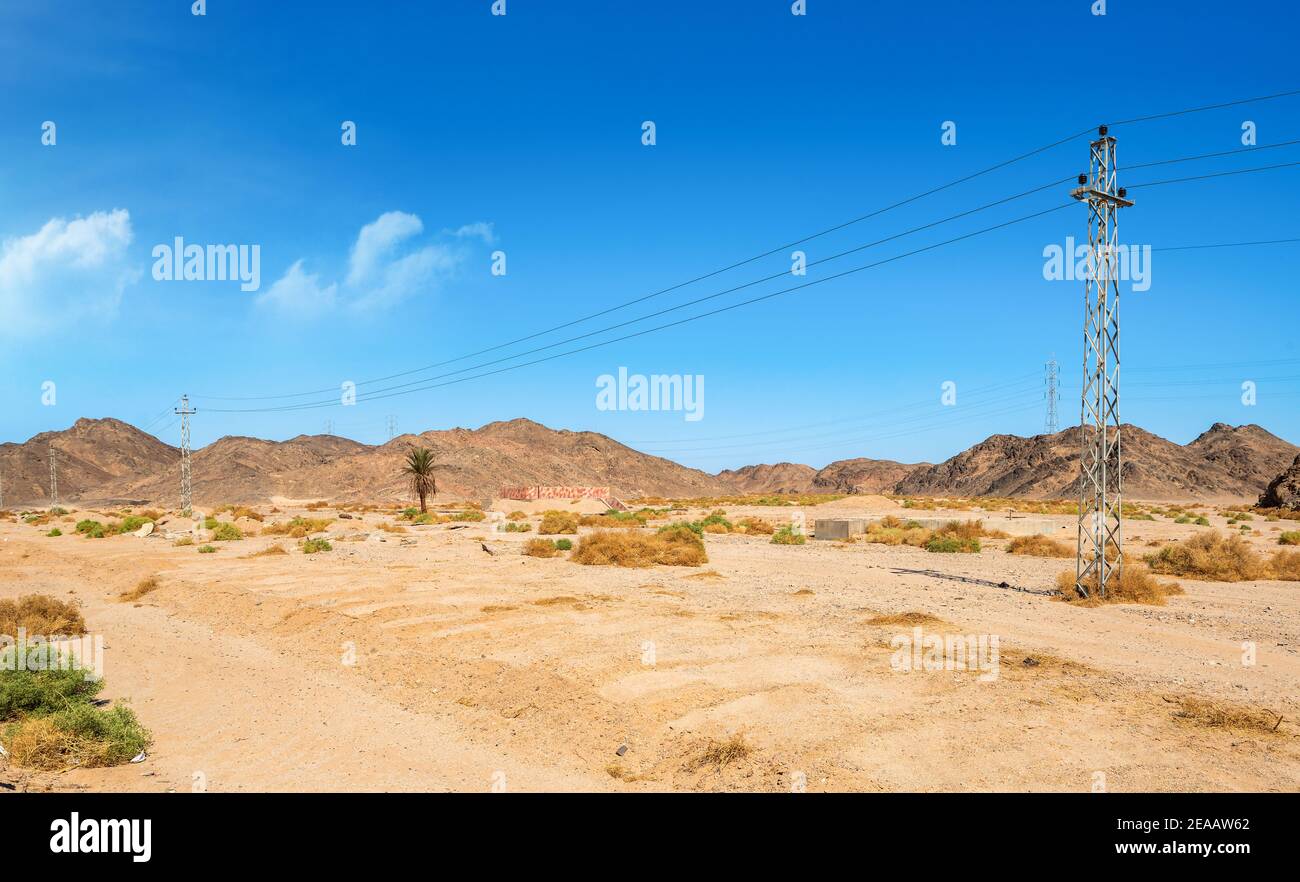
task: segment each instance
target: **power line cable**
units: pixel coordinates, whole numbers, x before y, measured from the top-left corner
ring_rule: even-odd
[[[970,181],[1047,151],[1093,132],[1095,127],[1090,126],[1077,132],[1019,155],[873,211],[666,288],[532,334],[426,366],[357,382],[358,386],[381,382],[433,369],[495,351],[594,319],[713,277],[861,222]],[[1124,120],[1108,124],[1114,126],[1125,125],[1300,95],[1300,90],[1288,91]],[[193,396],[207,400],[273,400],[302,397],[336,391],[331,387],[303,392],[264,396]],[[1184,158],[1169,162],[1188,161],[1193,158]]]

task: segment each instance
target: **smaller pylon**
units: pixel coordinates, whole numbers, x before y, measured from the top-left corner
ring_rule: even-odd
[[[397,431],[397,418],[394,414],[387,417],[387,423],[388,439],[391,440],[396,437]]]
[[[181,406],[173,411],[181,416],[181,510],[183,515],[188,516],[192,509],[192,485],[190,439],[190,422],[189,417],[198,411],[189,407],[187,394],[181,396]]]
[[[1059,423],[1057,403],[1059,399],[1058,383],[1059,371],[1058,364],[1053,356],[1045,365],[1045,395],[1047,403],[1047,410],[1045,426],[1046,434],[1056,434],[1059,430]]]
[[[58,505],[57,471],[56,456],[56,449],[52,440],[48,446],[48,452],[50,475],[50,494],[51,500],[50,504],[53,508]]]

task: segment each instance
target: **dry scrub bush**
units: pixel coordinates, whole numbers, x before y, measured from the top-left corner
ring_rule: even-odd
[[[264,535],[283,535],[293,538],[305,538],[312,533],[322,532],[326,530],[333,519],[327,518],[311,518],[295,517],[289,521],[278,524],[271,524],[264,527],[261,532]]]
[[[574,534],[578,533],[578,519],[575,514],[556,510],[547,510],[543,515],[538,531],[540,535]]]
[[[139,581],[134,588],[119,595],[119,601],[124,602],[129,602],[137,600],[158,589],[161,585],[156,575],[152,575]]]
[[[1180,584],[1160,582],[1152,578],[1150,572],[1139,564],[1129,563],[1122,567],[1118,578],[1109,579],[1104,600],[1098,595],[1099,578],[1095,571],[1083,582],[1089,593],[1089,598],[1081,598],[1075,588],[1076,574],[1072,571],[1061,572],[1057,578],[1057,588],[1063,601],[1082,606],[1095,606],[1104,603],[1132,603],[1148,605],[1165,605],[1167,597],[1184,593]]]
[[[1268,566],[1241,536],[1223,536],[1216,532],[1199,534],[1185,543],[1166,545],[1156,552],[1143,558],[1155,573],[1208,580],[1233,582],[1267,578]]]
[[[1055,558],[1066,558],[1075,556],[1076,550],[1063,543],[1040,534],[1014,538],[1007,547],[1007,552],[1013,554]]]
[[[16,638],[19,628],[23,628],[30,635],[74,637],[86,634],[86,624],[77,605],[47,595],[32,594],[20,597],[16,600],[5,599],[0,601],[0,634]]]
[[[241,518],[246,518],[260,522],[264,520],[263,515],[253,509],[246,506],[230,504],[228,503],[217,508],[213,511],[213,515],[229,512],[233,521]]]
[[[708,561],[703,541],[694,531],[684,526],[672,526],[650,535],[624,532],[600,531],[583,538],[570,558],[573,562],[586,565],[632,567],[648,567],[656,564],[676,566],[700,566]]]
[[[868,620],[866,624],[880,626],[902,626],[907,627],[948,624],[939,618],[924,612],[909,611],[902,613],[876,616]]]
[[[1276,579],[1288,581],[1300,581],[1300,552],[1279,551],[1273,555],[1270,562],[1270,567]]]
[[[524,555],[542,558],[550,558],[554,557],[559,553],[553,541],[544,539],[532,539],[525,543],[522,552]]]
[[[266,548],[245,556],[245,559],[268,556],[287,555],[288,551],[278,544],[269,546]]]
[[[509,513],[507,516],[507,520],[514,521],[525,520],[529,517],[525,512],[517,510]]]
[[[736,526],[735,531],[741,533],[760,535],[773,535],[776,530],[776,526],[765,520],[752,517],[747,517],[740,520]]]
[[[1178,702],[1179,708],[1172,714],[1177,718],[1198,725],[1210,728],[1271,733],[1276,731],[1282,720],[1280,715],[1268,711],[1192,697],[1185,697]]]
[[[743,733],[738,733],[723,741],[710,740],[704,749],[693,761],[692,768],[697,769],[706,766],[724,767],[732,762],[745,758],[754,750],[745,740]]]
[[[1300,546],[1300,531],[1288,531],[1281,533],[1278,539],[1278,545],[1295,545]]]
[[[376,528],[381,531],[389,533],[403,533],[407,532],[404,526],[384,521],[376,524]]]

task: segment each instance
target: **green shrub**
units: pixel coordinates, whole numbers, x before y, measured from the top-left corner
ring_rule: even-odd
[[[234,541],[243,539],[242,531],[232,523],[222,522],[212,529],[213,541]]]
[[[95,520],[83,519],[74,526],[77,533],[98,538],[102,538],[104,534],[104,529],[103,524]]]
[[[48,514],[54,516],[64,516],[68,514],[67,510],[59,506],[55,506],[49,509]]]
[[[64,708],[77,701],[89,701],[101,689],[102,681],[93,678],[88,680],[84,670],[45,670],[33,671],[21,668],[11,670],[7,667],[0,671],[0,721],[7,721],[20,714],[48,714]]]
[[[785,525],[775,531],[772,536],[771,544],[792,545],[804,545],[808,538],[802,533],[795,532],[792,526]]]
[[[209,544],[206,544],[201,546],[197,549],[198,553],[203,554],[215,553],[218,549],[216,547]]]
[[[981,550],[980,541],[976,538],[964,538],[948,535],[935,535],[925,546],[926,551],[936,553],[977,553]]]
[[[1285,531],[1279,537],[1278,544],[1283,545],[1300,545],[1300,531]]]
[[[1191,518],[1186,515],[1180,515],[1174,519],[1174,524],[1186,524],[1191,522]]]
[[[151,520],[142,516],[132,515],[124,518],[122,521],[115,525],[115,532],[120,533],[130,533],[138,530],[146,523]]]
[[[0,734],[11,764],[20,767],[41,770],[109,766],[127,762],[149,746],[152,739],[130,709],[120,705],[105,710],[92,704],[104,681],[86,675],[82,670],[55,669],[32,671],[24,669],[0,670],[0,721],[5,724]]]
[[[1206,517],[1200,516],[1195,519],[1194,524],[1200,526],[1210,526],[1210,521]]]
[[[457,513],[451,517],[451,521],[464,522],[482,522],[485,518],[485,514],[481,510],[473,509],[468,509]]]
[[[530,523],[525,522],[509,522],[503,528],[505,532],[530,532],[532,528]]]
[[[674,533],[683,529],[688,530],[694,533],[699,537],[703,537],[703,525],[699,522],[691,522],[679,521],[658,528],[658,533]]]
[[[332,546],[330,542],[324,538],[306,539],[302,545],[303,553],[308,554],[319,552],[327,552],[332,550]]]
[[[554,541],[554,544],[557,550],[563,551],[567,551],[571,550],[573,546],[572,541],[566,538],[562,538]]]
[[[63,535],[60,529],[56,527],[51,529],[46,535],[50,537],[57,537]]]

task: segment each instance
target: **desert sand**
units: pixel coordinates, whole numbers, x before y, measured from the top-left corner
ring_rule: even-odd
[[[304,555],[285,537],[254,536],[203,555],[162,538],[45,536],[47,528],[0,522],[0,597],[39,592],[81,601],[87,624],[105,638],[105,697],[128,701],[155,738],[145,763],[36,774],[0,764],[0,780],[18,789],[121,791],[542,791],[567,790],[1090,791],[1294,791],[1300,788],[1300,584],[1292,582],[1209,583],[1178,579],[1187,591],[1164,606],[1111,605],[1085,609],[1048,597],[1056,575],[1074,561],[1011,556],[993,539],[979,555],[940,555],[905,547],[819,541],[785,547],[753,535],[706,535],[707,566],[613,569],[523,556],[520,547],[537,534],[494,534],[488,524],[415,526],[391,535],[375,529],[392,515],[371,512],[330,524],[333,552]],[[935,616],[926,631],[999,637],[1000,657],[995,679],[960,670],[894,670],[889,640],[912,632],[911,624],[871,625],[875,617],[908,613]],[[1273,733],[1217,727],[1178,715],[1187,697],[1272,711],[1284,718]],[[1162,520],[1125,522],[1130,548],[1207,529]],[[854,501],[827,508],[728,508],[728,516],[852,516]],[[117,596],[153,574],[162,587],[133,603]],[[1271,551],[1276,525],[1256,520],[1252,543]],[[718,763],[717,748],[738,738],[749,749]],[[880,517],[883,496],[861,500],[862,513]],[[271,544],[289,549],[286,555],[250,557]],[[1246,641],[1256,645],[1256,663],[1242,664]]]

